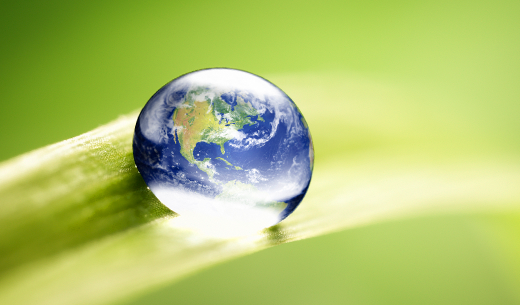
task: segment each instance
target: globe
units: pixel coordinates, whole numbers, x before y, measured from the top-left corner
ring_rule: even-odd
[[[133,152],[136,165],[149,188],[162,203],[181,216],[195,218],[211,225],[233,224],[264,228],[277,224],[293,212],[300,203],[308,190],[313,170],[314,152],[309,128],[302,114],[292,100],[280,89],[265,79],[247,72],[233,69],[205,69],[186,74],[171,81],[154,94],[142,110],[137,120],[133,141]]]

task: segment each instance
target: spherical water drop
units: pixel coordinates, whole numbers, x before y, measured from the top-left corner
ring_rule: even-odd
[[[293,212],[306,194],[312,175],[314,154],[311,136],[305,119],[292,100],[276,86],[262,78],[247,72],[230,69],[208,69],[189,73],[171,81],[154,94],[142,110],[136,124],[133,143],[134,160],[147,185],[162,203],[186,219],[190,218],[214,227],[224,225],[236,228],[261,229],[276,224]]]

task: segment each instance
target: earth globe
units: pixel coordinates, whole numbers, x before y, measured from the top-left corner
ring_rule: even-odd
[[[216,68],[196,71],[180,76],[164,86],[153,95],[141,111],[136,124],[133,142],[133,154],[136,165],[148,187],[161,202],[182,217],[189,217],[211,226],[231,225],[235,228],[246,228],[261,229],[277,224],[293,212],[300,203],[308,190],[313,170],[314,150],[309,128],[301,112],[292,100],[280,89],[265,79],[247,72],[233,69]]]

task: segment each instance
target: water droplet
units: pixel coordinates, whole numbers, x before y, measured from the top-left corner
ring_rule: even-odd
[[[185,218],[212,227],[230,226],[236,230],[260,229],[274,225],[292,213],[302,200],[309,186],[312,174],[313,148],[309,130],[301,113],[288,96],[273,84],[258,76],[242,71],[230,69],[207,69],[186,74],[168,83],[151,98],[143,109],[136,125],[133,144],[135,162],[149,188],[162,203]],[[194,159],[202,154],[203,160]]]

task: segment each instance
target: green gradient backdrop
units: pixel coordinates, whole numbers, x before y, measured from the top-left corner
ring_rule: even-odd
[[[428,117],[428,110],[445,114],[446,124],[460,128],[460,135],[472,141],[472,148],[498,156],[518,156],[520,149],[520,1],[277,1],[256,2],[230,1],[140,1],[1,1],[0,6],[0,28],[1,46],[0,160],[85,132],[142,106],[153,93],[169,80],[192,70],[211,67],[232,67],[281,80],[280,86],[284,89],[284,75],[324,75],[345,74],[354,79],[373,80],[400,84],[434,98],[410,102],[420,117]],[[259,304],[283,302],[287,304],[372,304],[393,303],[512,304],[520,300],[509,285],[519,282],[518,273],[502,274],[503,269],[519,270],[519,216],[487,215],[442,216],[394,222],[284,245],[207,270],[180,283],[135,300],[135,304],[169,304],[173,298],[180,304]],[[327,101],[317,100],[324,114],[327,110]],[[327,155],[328,147],[322,146],[316,149],[323,156]]]
[[[298,71],[337,70],[366,75],[377,75],[387,79],[421,80],[433,84],[444,94],[456,97],[460,105],[453,106],[456,111],[465,110],[487,126],[479,131],[495,134],[509,129],[506,145],[519,149],[520,141],[510,133],[519,128],[520,124],[516,118],[519,109],[520,77],[519,1],[282,1],[256,2],[230,1],[209,2],[201,1],[108,1],[3,1],[0,5],[1,68],[0,144],[0,161],[29,150],[83,133],[122,114],[141,107],[160,86],[177,76],[196,69],[211,67],[226,67],[239,68],[262,75]]]

